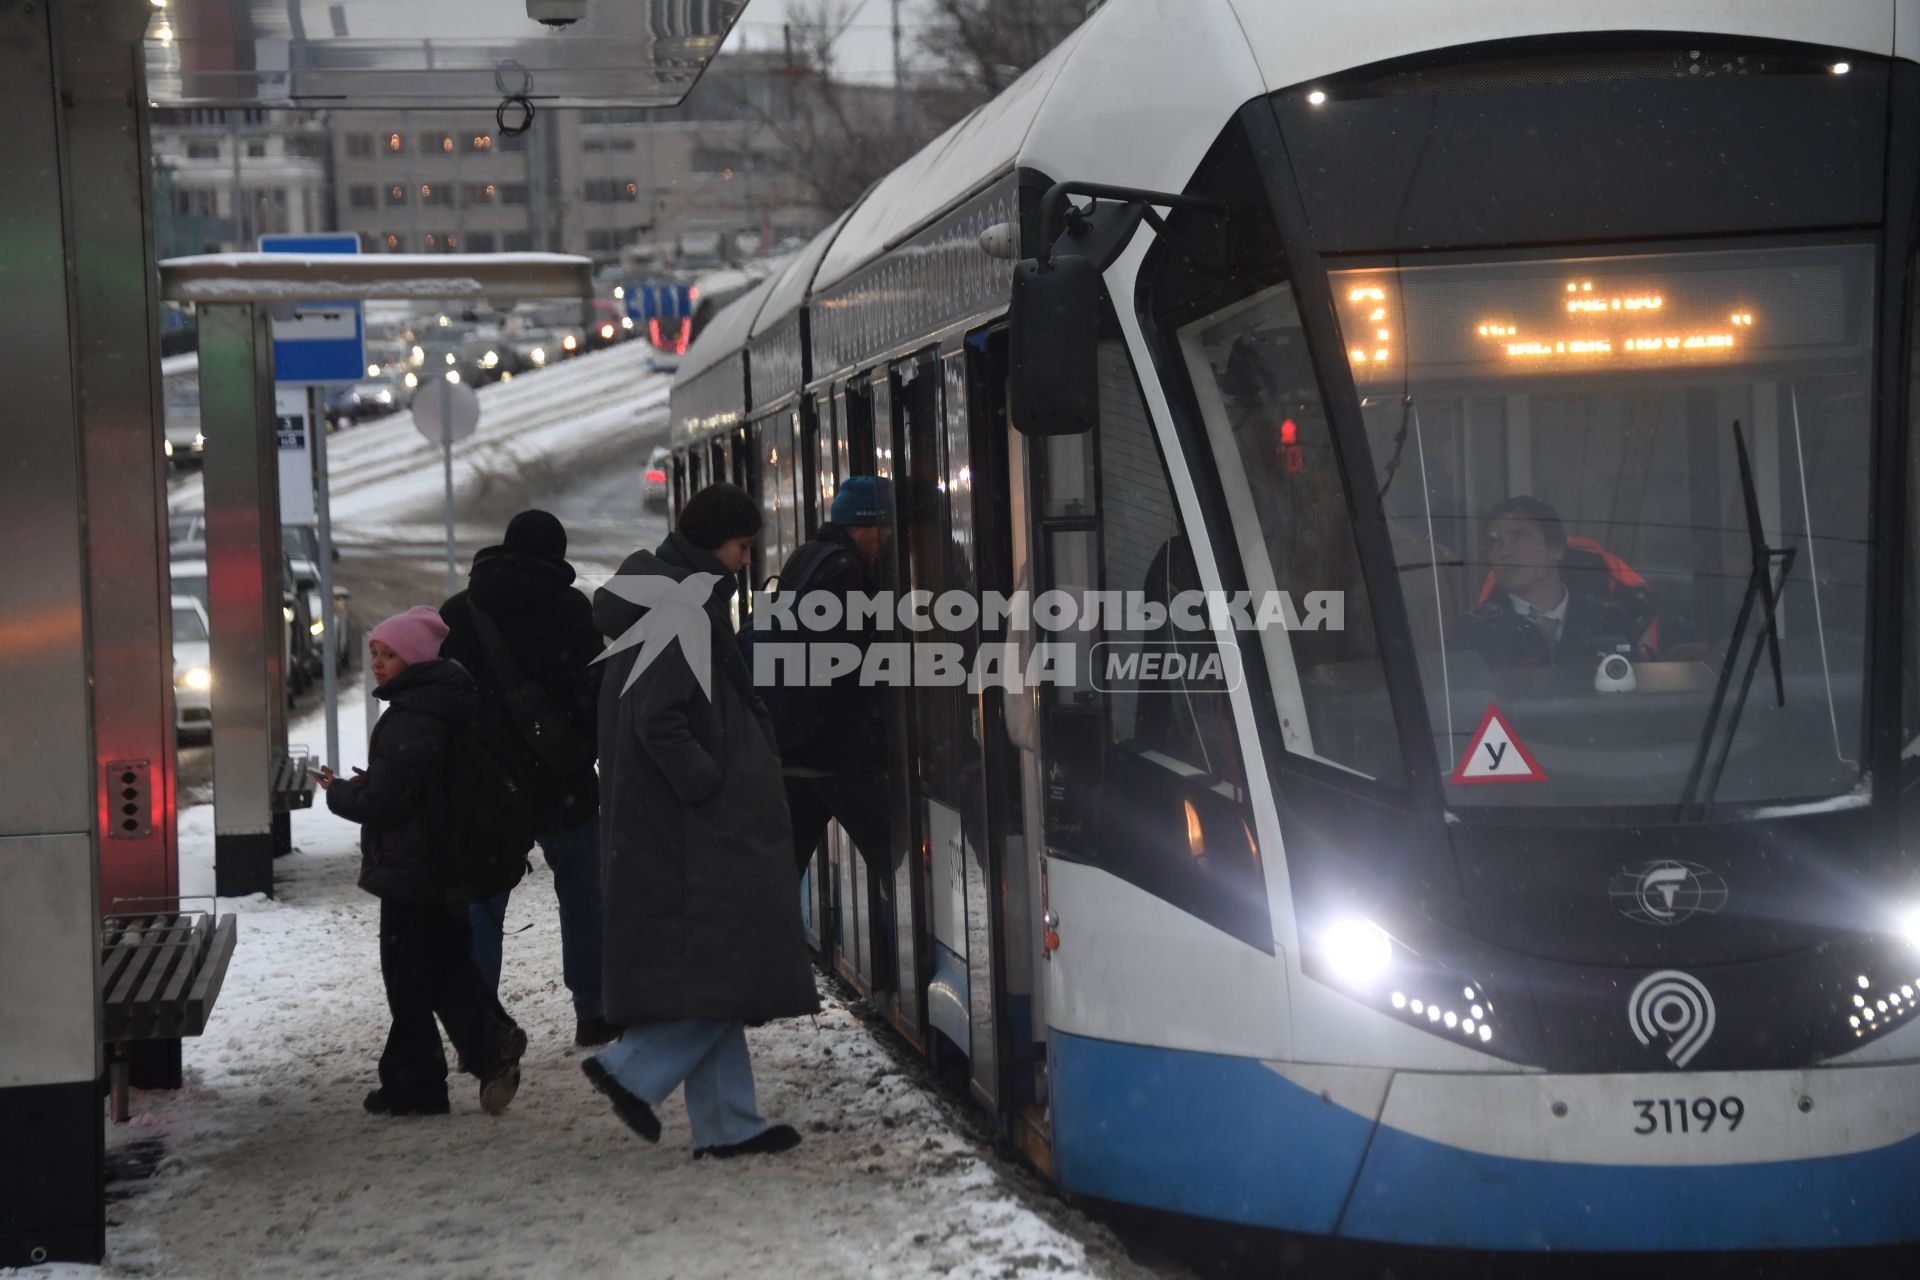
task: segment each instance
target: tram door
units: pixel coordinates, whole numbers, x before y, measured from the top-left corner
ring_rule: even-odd
[[[844,397],[833,397],[823,390],[811,400],[812,440],[807,456],[809,508],[803,541],[811,538],[826,516],[838,485],[843,461],[841,415],[835,411],[844,405]],[[809,945],[827,957],[829,940],[833,938],[833,849],[838,830],[830,823],[827,834],[816,849],[802,879],[802,909]]]
[[[992,895],[994,838],[990,818],[985,699],[968,690],[963,674],[973,668],[981,632],[959,601],[978,602],[983,585],[973,486],[974,452],[969,420],[968,348],[959,340],[896,367],[895,378],[905,439],[901,541],[907,558],[908,587],[934,601],[935,630],[912,638],[939,644],[962,677],[955,683],[916,669],[909,720],[915,766],[911,817],[922,855],[926,998],[926,1021],[968,1056],[974,1089],[991,1108],[999,1103]]]
[[[829,826],[827,861],[820,865],[823,883],[820,889],[832,906],[825,915],[837,970],[866,990],[874,989],[876,955],[891,954],[890,934],[886,925],[891,894],[880,895],[881,915],[870,904],[867,862],[837,823]],[[834,390],[834,446],[837,453],[836,476],[889,474],[892,450],[890,429],[876,432],[875,421],[886,421],[890,403],[886,377],[870,380],[865,376],[850,380]],[[895,590],[897,582],[889,555],[883,554],[876,576],[876,591]],[[890,796],[899,789],[897,759],[891,756],[887,782]],[[903,862],[905,845],[897,829],[890,852]],[[879,974],[893,986],[891,966],[883,966]]]

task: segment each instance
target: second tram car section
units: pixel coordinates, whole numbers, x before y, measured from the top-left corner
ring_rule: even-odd
[[[1920,9],[1901,0],[1540,6],[1110,1],[1056,52],[889,177],[693,342],[673,389],[672,503],[721,478],[758,495],[768,526],[740,607],[820,521],[847,476],[886,476],[897,495],[880,584],[901,599],[1031,598],[1032,615],[940,608],[891,615],[877,641],[944,645],[983,680],[883,679],[892,847],[861,849],[830,828],[798,895],[821,960],[867,992],[916,1047],[965,1062],[975,1095],[1044,1173],[1077,1194],[1264,1227],[1410,1244],[1532,1250],[1706,1250],[1879,1245],[1920,1240],[1920,643],[1913,384]]]

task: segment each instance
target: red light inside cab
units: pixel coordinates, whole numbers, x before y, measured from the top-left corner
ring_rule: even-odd
[[[657,469],[650,469],[645,472],[645,479],[651,483],[664,483],[666,479],[665,471]]]
[[[1292,445],[1297,443],[1297,424],[1290,418],[1283,421],[1280,428],[1281,436],[1281,444],[1286,445]]]

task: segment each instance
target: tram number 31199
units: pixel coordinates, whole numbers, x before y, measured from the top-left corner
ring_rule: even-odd
[[[1730,1095],[1717,1100],[1709,1097],[1633,1100],[1632,1105],[1637,1109],[1638,1119],[1633,1132],[1639,1135],[1710,1132],[1717,1122],[1724,1121],[1728,1131],[1737,1129],[1745,1115],[1744,1101],[1738,1096]]]

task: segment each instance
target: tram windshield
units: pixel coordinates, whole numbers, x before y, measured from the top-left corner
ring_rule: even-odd
[[[1435,261],[1331,272],[1401,593],[1413,631],[1438,764],[1454,807],[1674,807],[1678,815],[1829,801],[1860,786],[1870,571],[1873,250],[1862,243],[1529,260]]]

